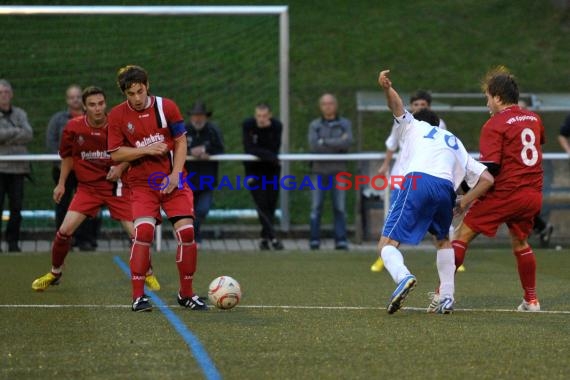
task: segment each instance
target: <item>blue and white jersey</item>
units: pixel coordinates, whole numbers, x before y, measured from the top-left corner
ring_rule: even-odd
[[[456,191],[464,179],[471,188],[477,183],[480,175],[487,167],[471,158],[460,140],[450,132],[437,127],[432,126],[427,122],[416,120],[410,112],[406,111],[399,117],[395,117],[396,124],[394,129],[396,138],[400,145],[400,154],[404,160],[398,159],[400,173],[404,175],[413,172],[419,172],[450,181],[453,186]]]
[[[399,148],[398,156],[394,164],[390,173],[392,176],[399,175],[403,175],[403,168],[406,167],[408,158],[408,152],[403,149],[403,142],[398,136],[397,127],[398,129],[398,123],[394,120],[390,135],[385,142],[386,148],[391,151],[396,152]],[[439,128],[443,130],[447,130],[446,124],[441,118],[440,120]]]

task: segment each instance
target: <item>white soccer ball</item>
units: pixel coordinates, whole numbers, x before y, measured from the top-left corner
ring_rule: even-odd
[[[230,309],[236,306],[239,302],[242,296],[240,284],[233,278],[228,276],[219,276],[210,283],[209,288],[208,295],[210,302],[218,308],[223,309]]]

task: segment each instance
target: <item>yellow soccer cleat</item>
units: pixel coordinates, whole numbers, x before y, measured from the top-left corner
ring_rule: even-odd
[[[153,274],[149,274],[151,275],[147,275],[145,279],[145,284],[148,288],[149,290],[154,291],[158,291],[161,289],[160,282],[159,284],[157,277]]]
[[[32,284],[32,289],[36,291],[43,291],[51,285],[58,285],[61,277],[61,274],[57,275],[52,274],[54,273],[49,272],[48,273],[34,280]]]
[[[370,270],[373,272],[381,272],[384,266],[383,260],[379,257],[374,263],[371,267]]]
[[[457,272],[465,272],[466,270],[465,266],[462,264],[461,266],[457,268]]]

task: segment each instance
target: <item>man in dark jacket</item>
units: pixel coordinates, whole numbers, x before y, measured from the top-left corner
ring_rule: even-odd
[[[310,219],[311,232],[310,243],[310,249],[320,249],[320,224],[323,205],[324,201],[325,191],[332,193],[332,198],[334,217],[334,227],[335,249],[348,249],[348,245],[346,233],[346,209],[345,204],[346,192],[337,188],[336,174],[347,170],[346,161],[317,161],[312,164],[313,184],[319,183],[318,176],[320,176],[323,187],[319,186],[312,192],[312,201]],[[349,148],[353,141],[351,123],[347,118],[339,117],[337,99],[331,94],[323,94],[319,101],[321,116],[310,123],[308,137],[310,149],[314,153],[325,153],[334,154],[347,153]]]
[[[205,219],[213,203],[213,193],[218,181],[218,161],[209,161],[209,156],[224,153],[223,137],[221,132],[217,125],[208,120],[213,113],[207,110],[206,105],[200,101],[196,101],[188,113],[190,119],[185,126],[187,132],[186,136],[188,144],[188,150],[190,154],[195,160],[186,162],[185,166],[188,173],[195,173],[190,177],[190,181],[194,187],[193,191],[194,197],[194,207],[195,217],[194,224],[197,243],[202,243],[202,237],[200,231],[201,224]]]
[[[271,245],[275,250],[283,250],[283,243],[277,239],[273,225],[275,212],[279,194],[280,163],[278,157],[279,150],[281,145],[282,125],[280,121],[272,117],[271,109],[267,104],[261,103],[255,107],[255,116],[247,119],[243,122],[243,142],[245,153],[257,156],[261,161],[249,162],[244,162],[247,179],[247,183],[256,206],[258,217],[262,226],[261,235],[260,250],[269,250]]]

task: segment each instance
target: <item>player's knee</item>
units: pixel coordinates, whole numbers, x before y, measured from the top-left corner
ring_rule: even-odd
[[[71,233],[68,233],[66,230],[60,229],[56,232],[55,240],[56,238],[56,241],[65,242],[69,241],[70,243],[71,241]]]
[[[154,219],[149,218],[153,220],[146,220],[147,218],[142,218],[139,220],[135,221],[135,231],[134,242],[137,243],[147,244],[151,244],[154,238],[154,234],[155,228]]]
[[[194,243],[195,235],[194,231],[194,227],[192,224],[188,224],[181,227],[176,230],[176,237],[179,243],[185,244]]]

